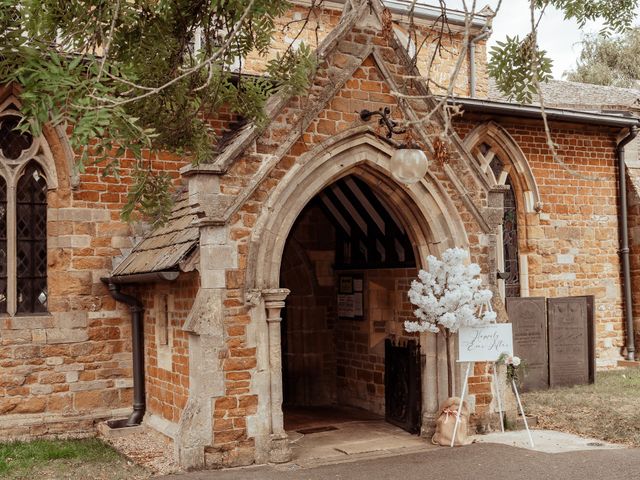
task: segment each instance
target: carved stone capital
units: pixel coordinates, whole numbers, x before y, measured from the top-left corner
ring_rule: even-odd
[[[262,295],[265,301],[265,306],[267,310],[267,322],[281,322],[280,311],[285,305],[285,300],[291,290],[284,288],[279,288],[277,289],[268,289],[262,290]]]
[[[266,289],[262,290],[262,295],[265,300],[267,308],[271,308],[270,303],[275,302],[281,302],[283,303],[286,298],[289,294],[291,290],[284,288],[275,288],[273,289]]]

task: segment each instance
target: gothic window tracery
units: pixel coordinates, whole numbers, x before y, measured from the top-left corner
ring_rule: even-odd
[[[18,315],[41,314],[47,312],[48,299],[47,278],[47,197],[48,185],[40,140],[17,128],[21,120],[19,113],[12,109],[0,113],[0,314]]]
[[[503,268],[505,287],[505,297],[520,297],[519,251],[518,246],[518,223],[516,194],[514,188],[511,177],[505,168],[505,164],[498,155],[493,154],[489,166],[497,183],[502,183],[510,187],[508,191],[504,195],[503,206],[504,210],[503,217],[502,233],[503,247]],[[488,150],[482,154],[487,156]]]

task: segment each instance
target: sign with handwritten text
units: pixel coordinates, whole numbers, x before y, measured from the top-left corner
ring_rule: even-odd
[[[509,322],[502,324],[492,324],[476,327],[463,327],[459,329],[458,336],[459,355],[458,362],[465,362],[485,361],[492,362],[496,361],[500,355],[505,352],[512,356],[513,354],[513,345],[512,326]]]

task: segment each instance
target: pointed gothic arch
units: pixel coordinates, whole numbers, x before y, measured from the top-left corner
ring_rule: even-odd
[[[424,265],[429,254],[439,255],[447,248],[455,246],[468,248],[468,240],[463,222],[455,206],[444,189],[432,174],[428,173],[422,181],[412,185],[401,185],[392,179],[389,162],[394,149],[381,139],[367,127],[359,127],[336,136],[303,155],[282,179],[275,191],[271,195],[263,214],[258,218],[252,239],[251,258],[246,282],[250,288],[277,288],[279,284],[279,264],[286,239],[294,222],[306,204],[324,188],[337,180],[350,174],[356,174],[384,197],[389,207],[401,220],[414,240],[417,262]]]
[[[368,127],[360,126],[335,136],[298,158],[295,164],[281,179],[277,187],[271,193],[255,224],[251,240],[247,265],[246,286],[249,291],[261,292],[261,300],[256,300],[252,312],[257,329],[256,336],[269,339],[267,349],[259,351],[257,355],[269,359],[270,401],[261,408],[270,409],[270,415],[263,417],[260,430],[270,432],[272,446],[287,439],[283,429],[280,315],[289,291],[280,287],[281,264],[286,241],[297,218],[312,198],[339,179],[352,175],[366,183],[384,202],[390,213],[399,220],[412,241],[417,266],[426,265],[428,254],[440,256],[447,248],[456,246],[469,249],[469,239],[460,213],[446,190],[431,172],[424,179],[413,185],[401,185],[392,179],[389,162],[394,148],[381,139]],[[436,335],[424,333],[419,337],[426,357],[422,378],[422,424],[428,429],[433,422],[440,402],[446,398],[447,372],[444,339]],[[454,373],[456,379],[461,378],[459,371]]]
[[[523,151],[507,130],[495,122],[489,121],[478,126],[467,135],[464,140],[465,146],[472,152],[472,156],[488,180],[492,185],[505,183],[505,177],[498,175],[498,179],[491,170],[490,165],[496,155],[504,162],[506,173],[510,175],[518,196],[522,199],[524,212],[529,213],[539,212],[543,206],[534,174]],[[480,148],[483,144],[490,147],[482,153]]]
[[[481,171],[491,185],[506,185],[511,188],[505,193],[503,223],[500,229],[503,247],[497,254],[498,269],[504,273],[499,281],[499,289],[503,297],[528,296],[529,288],[528,276],[527,217],[540,212],[542,207],[539,191],[533,172],[523,151],[507,130],[495,122],[489,121],[478,126],[465,137],[464,144],[468,148]]]
[[[24,120],[20,110],[19,88],[13,85],[0,87],[0,207],[0,308],[0,312],[13,316],[20,316],[46,313],[48,305],[47,266],[47,222],[48,214],[47,191],[58,189],[62,179],[64,185],[69,185],[67,166],[70,159],[67,154],[56,160],[48,140],[57,130],[46,125],[43,134],[35,136],[28,132],[23,132],[15,128]],[[62,138],[58,133],[54,139],[57,148],[62,145]]]

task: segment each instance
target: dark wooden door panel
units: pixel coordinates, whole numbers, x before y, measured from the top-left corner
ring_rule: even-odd
[[[416,434],[420,433],[421,413],[421,370],[420,347],[416,342],[410,341],[403,345],[394,345],[390,339],[385,339],[385,420],[411,433]]]

